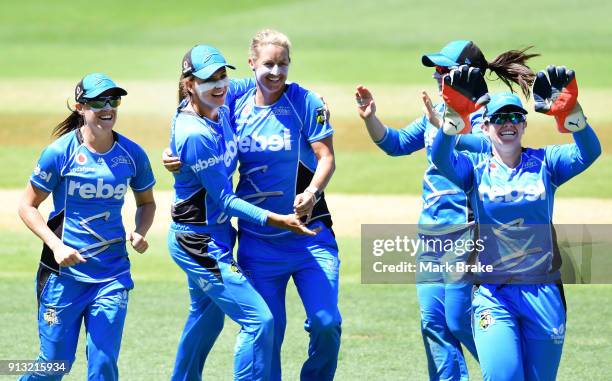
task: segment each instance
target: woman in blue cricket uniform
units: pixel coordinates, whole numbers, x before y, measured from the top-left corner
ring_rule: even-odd
[[[187,274],[191,303],[190,311],[179,345],[172,380],[200,380],[205,360],[223,326],[226,314],[241,326],[236,345],[234,367],[234,380],[265,380],[269,378],[273,340],[273,318],[265,302],[253,288],[233,259],[232,253],[236,234],[230,223],[230,216],[239,217],[258,227],[271,226],[290,230],[298,234],[316,234],[304,226],[292,210],[280,215],[253,205],[237,197],[232,190],[232,175],[235,170],[240,143],[230,124],[229,109],[224,105],[229,83],[226,68],[232,68],[216,48],[199,44],[186,53],[182,62],[182,73],[179,86],[179,106],[172,122],[170,142],[170,150],[184,165],[174,175],[175,196],[172,207],[172,222],[168,237],[168,245],[171,256]]]
[[[19,206],[19,214],[24,222],[44,243],[36,284],[38,304],[39,333],[41,344],[37,362],[67,361],[67,371],[74,361],[80,327],[83,320],[86,328],[88,369],[88,380],[118,380],[117,362],[128,301],[128,293],[133,287],[125,242],[129,241],[135,250],[142,253],[149,248],[145,236],[153,221],[155,210],[152,188],[155,182],[148,158],[142,148],[122,135],[113,131],[117,116],[117,108],[127,93],[104,74],[95,73],[85,76],[75,88],[76,110],[53,130],[57,139],[43,151]],[[137,206],[134,230],[126,235],[121,216],[121,210],[128,187],[132,188]],[[54,208],[46,224],[37,207],[52,193]],[[60,380],[62,375],[41,372],[25,375],[20,380]]]
[[[341,318],[338,308],[338,249],[331,226],[332,222],[323,192],[335,169],[332,138],[333,131],[327,120],[327,111],[320,97],[294,83],[286,83],[290,61],[290,42],[284,34],[271,30],[262,30],[254,36],[250,49],[249,64],[254,72],[256,81],[245,79],[232,82],[226,99],[237,134],[237,152],[240,163],[240,178],[236,193],[241,198],[264,208],[280,213],[296,213],[304,218],[308,228],[319,231],[316,236],[301,236],[270,226],[264,226],[244,216],[239,216],[238,262],[269,307],[274,317],[274,342],[272,352],[272,380],[281,380],[281,367],[280,354],[286,325],[285,294],[289,279],[293,278],[305,308],[307,317],[304,327],[310,336],[308,357],[301,370],[301,379],[323,381],[333,379],[336,369],[341,333]],[[179,167],[183,159],[169,156],[166,152],[163,159],[165,167],[171,171]]]
[[[470,226],[472,219],[468,199],[463,191],[445,178],[431,162],[431,144],[438,129],[424,116],[399,130],[387,127],[376,117],[376,105],[370,91],[366,87],[358,86],[356,92],[359,114],[364,121],[371,139],[385,152],[392,156],[408,155],[425,148],[429,165],[423,178],[423,207],[419,220],[420,239],[458,239],[469,240],[472,234]],[[461,347],[461,343],[478,359],[470,322],[470,306],[472,283],[462,273],[430,274],[419,273],[417,277],[417,292],[421,313],[421,329],[426,352],[430,380],[464,380],[469,377]],[[518,84],[527,97],[535,74],[524,63],[538,54],[526,54],[524,50],[512,50],[501,54],[489,63],[481,51],[472,41],[459,40],[450,42],[438,53],[423,55],[422,64],[428,67],[436,67],[433,77],[442,91],[442,78],[449,73],[450,68],[463,64],[493,71],[506,85]],[[478,151],[486,150],[489,144],[480,131],[482,120],[482,110],[476,110],[469,117],[472,135],[461,135],[456,149]],[[454,263],[467,260],[468,252],[463,255],[432,251],[422,251],[417,254],[418,263],[431,262],[437,264],[443,262]],[[441,115],[446,111],[442,103],[435,106],[435,111]],[[432,108],[431,102],[427,94],[423,91],[423,100]]]
[[[301,370],[300,379],[323,381],[333,379],[336,369],[341,333],[341,318],[338,306],[338,280],[339,270],[338,249],[331,226],[332,222],[323,191],[332,176],[335,166],[332,135],[333,131],[327,120],[326,110],[320,97],[294,83],[286,83],[290,62],[290,42],[284,34],[273,30],[261,30],[254,36],[250,49],[249,64],[255,75],[256,87],[249,90],[231,104],[232,116],[239,138],[240,179],[237,188],[237,195],[260,206],[279,213],[295,212],[303,216],[308,228],[320,230],[315,237],[300,236],[271,227],[259,226],[244,218],[239,219],[238,261],[241,267],[249,273],[255,288],[267,303],[274,317],[275,332],[272,356],[272,380],[281,380],[281,365],[280,354],[286,325],[285,294],[288,281],[292,277],[306,311],[306,321],[304,326],[310,337],[308,357]]]
[[[491,268],[483,268],[477,274],[478,289],[473,299],[474,334],[484,380],[555,380],[565,334],[566,313],[559,269],[560,263],[552,226],[554,194],[558,187],[590,166],[601,153],[601,147],[595,133],[587,123],[577,99],[578,92],[574,72],[563,67],[548,66],[547,71],[538,72],[533,89],[537,111],[555,116],[559,132],[572,132],[575,143],[549,146],[540,149],[522,148],[522,139],[526,126],[526,111],[516,95],[508,93],[494,94],[486,108],[484,131],[491,141],[491,149],[483,154],[454,151],[455,135],[467,113],[454,108],[466,103],[465,99],[480,99],[487,92],[483,77],[465,66],[453,71],[445,80],[445,86],[454,89],[445,99],[451,112],[447,113],[442,127],[435,137],[432,149],[432,161],[441,172],[468,195],[479,230],[479,238],[484,239],[484,250],[478,253],[477,263]]]

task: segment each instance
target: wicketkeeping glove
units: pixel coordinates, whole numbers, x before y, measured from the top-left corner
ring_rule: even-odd
[[[557,66],[549,65],[546,70],[538,72],[533,87],[533,92],[535,104],[535,111],[554,116],[556,120],[559,132],[566,133],[580,131],[586,127],[586,120],[581,107],[577,101],[578,93],[578,88],[573,70],[568,70],[563,66]]]
[[[453,70],[443,78],[442,96],[447,107],[445,112],[442,129],[447,135],[464,134],[471,132],[471,124],[469,118],[471,114],[489,102],[490,98],[488,94],[488,89],[481,70],[476,68],[463,65],[458,68]]]

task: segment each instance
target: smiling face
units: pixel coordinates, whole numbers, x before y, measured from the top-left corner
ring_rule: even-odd
[[[527,124],[524,114],[516,112],[498,112],[498,113],[491,115],[488,122],[484,126],[484,130],[497,150],[502,150],[506,152],[513,151],[521,148],[521,143]]]
[[[249,58],[249,65],[255,72],[258,89],[269,94],[281,93],[284,89],[288,74],[290,59],[288,50],[285,47],[273,44],[266,44],[257,48],[257,56]]]
[[[205,80],[195,77],[190,78],[185,84],[191,95],[191,101],[197,104],[198,110],[202,115],[211,118],[211,116],[215,114],[216,109],[224,104],[227,91],[229,84],[229,79],[225,67],[222,67]]]
[[[76,106],[77,111],[83,116],[86,125],[94,128],[111,131],[116,123],[117,115],[117,107],[112,107],[108,102],[100,109],[92,107],[90,104],[86,103],[83,104],[79,103]]]

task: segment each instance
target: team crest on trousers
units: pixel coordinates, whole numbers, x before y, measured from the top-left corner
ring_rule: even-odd
[[[231,260],[230,269],[232,272],[240,274],[242,272],[240,268],[238,267],[237,263],[233,260]]]
[[[44,313],[43,318],[46,323],[50,326],[52,325],[59,324],[59,319],[57,315],[57,311],[53,308],[47,308]]]
[[[479,326],[482,330],[486,330],[492,325],[495,323],[495,319],[491,316],[491,314],[490,310],[486,310],[480,313],[479,322]]]

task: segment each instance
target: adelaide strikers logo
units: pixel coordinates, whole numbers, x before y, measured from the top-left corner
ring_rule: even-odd
[[[57,311],[53,308],[47,308],[43,315],[43,319],[47,325],[51,326],[52,325],[59,324],[59,319],[57,315]]]
[[[491,316],[491,312],[488,310],[486,310],[480,313],[479,323],[479,327],[483,330],[486,330],[495,323],[495,319]]]
[[[231,260],[230,269],[232,272],[240,274],[241,273],[241,269],[238,267],[237,263],[233,260]]]
[[[82,165],[86,164],[87,160],[86,154],[80,153],[78,155],[77,153],[76,159],[75,159],[77,164]]]

